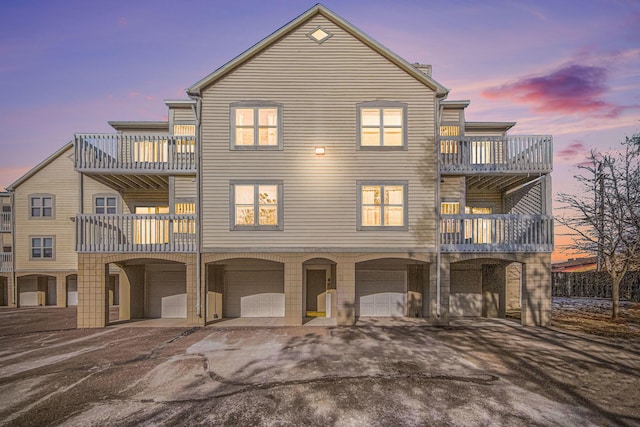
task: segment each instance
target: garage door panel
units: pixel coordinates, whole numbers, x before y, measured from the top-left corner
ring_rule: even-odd
[[[148,273],[147,279],[148,289],[147,293],[148,307],[148,317],[155,318],[187,318],[186,289],[186,281],[185,272],[181,271],[154,271]]]
[[[387,271],[361,270],[356,272],[356,315],[363,317],[400,317],[406,315],[406,275],[404,271]]]
[[[259,270],[253,269],[248,271],[225,271],[225,317],[284,317],[284,270]]]

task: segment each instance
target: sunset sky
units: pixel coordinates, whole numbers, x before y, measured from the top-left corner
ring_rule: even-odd
[[[448,100],[471,99],[467,121],[517,121],[512,134],[553,134],[555,147],[554,192],[574,192],[571,176],[590,148],[606,149],[617,145],[625,136],[640,132],[640,4],[637,0],[525,1],[510,0],[460,1],[395,0],[342,1],[328,0],[323,4],[408,61],[433,64],[433,78],[451,90]],[[186,98],[185,89],[314,5],[314,1],[186,1],[70,1],[2,0],[0,10],[0,190],[73,138],[75,132],[112,132],[107,120],[166,120],[164,99]],[[561,246],[566,241],[559,232],[556,241]],[[554,260],[567,258],[557,249]]]

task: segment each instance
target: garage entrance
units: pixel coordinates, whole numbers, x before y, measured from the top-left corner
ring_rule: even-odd
[[[120,280],[121,274],[109,274],[109,278],[106,284],[109,305],[119,305],[119,320],[150,318],[187,318],[186,264],[162,260],[142,260],[129,260],[116,264],[127,280]],[[111,266],[107,268],[109,272],[118,270]]]
[[[56,305],[57,301],[56,286],[56,278],[52,276],[40,275],[22,276],[17,278],[18,294],[18,304],[20,307],[35,306]]]
[[[67,306],[78,306],[78,298],[77,279],[77,275],[73,274],[75,275],[70,275],[66,277],[66,284],[67,302]]]
[[[423,276],[428,273],[428,268],[424,268],[426,263],[403,259],[385,258],[356,263],[355,280],[355,317],[387,317],[420,316],[422,312]]]
[[[450,294],[449,301],[451,316],[470,317],[506,318],[507,317],[520,318],[522,277],[522,265],[501,260],[485,259],[477,259],[450,263]]]
[[[8,284],[9,280],[7,277],[1,276],[0,277],[0,306],[5,306],[9,305],[9,299]]]
[[[216,313],[220,317],[230,318],[241,317],[285,317],[284,272],[284,264],[272,261],[252,259],[232,259],[208,267],[208,307],[216,310],[217,298],[221,298],[222,306],[221,313]],[[215,302],[211,303],[212,297]]]

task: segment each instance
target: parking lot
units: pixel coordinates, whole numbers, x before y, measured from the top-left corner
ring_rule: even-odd
[[[133,327],[127,324],[95,330],[74,330],[75,310],[51,308],[14,309],[3,307],[0,311],[0,418],[2,425],[425,425],[640,425],[640,342],[589,336],[561,329],[525,328],[506,320],[473,319],[453,322],[448,328],[435,328],[409,322],[371,322],[355,327],[248,328],[244,327],[170,328]]]

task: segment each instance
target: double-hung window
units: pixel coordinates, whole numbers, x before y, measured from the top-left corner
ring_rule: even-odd
[[[94,200],[95,200],[95,204],[94,209],[95,214],[106,214],[113,215],[117,213],[117,198],[114,196],[96,196]]]
[[[407,206],[408,198],[406,181],[399,181],[397,182],[386,182],[382,183],[370,182],[358,182],[357,202],[359,215],[358,220],[358,230],[408,230],[407,224],[408,220],[407,211]]]
[[[231,204],[231,230],[283,230],[282,191],[282,181],[246,182],[238,181],[231,183],[230,188]]]
[[[54,237],[50,236],[38,236],[30,238],[31,242],[31,259],[47,259],[54,260]]]
[[[359,149],[406,149],[407,145],[407,108],[406,104],[397,102],[374,101],[357,104],[357,140]]]
[[[51,195],[31,195],[30,198],[30,218],[54,218],[54,197]]]
[[[277,150],[282,149],[282,105],[269,102],[257,102],[244,102],[232,104],[230,108],[230,125],[231,149],[239,150],[246,149],[254,149]]]

